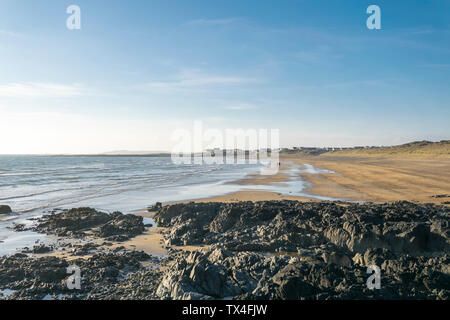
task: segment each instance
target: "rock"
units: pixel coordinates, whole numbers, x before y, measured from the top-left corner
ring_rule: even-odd
[[[10,227],[7,227],[10,229],[15,231],[16,232],[22,232],[28,230],[25,225],[26,224],[19,224],[13,223],[14,224]]]
[[[68,291],[64,284],[68,275],[62,273],[70,262],[56,257],[40,257],[28,258],[25,254],[0,258],[0,289],[7,287],[15,291],[9,298],[24,299],[41,299],[48,294],[55,297],[61,294],[67,299],[310,299],[318,300],[367,299],[448,299],[450,295],[450,209],[446,206],[400,202],[378,204],[370,203],[360,204],[337,202],[304,202],[278,201],[224,203],[192,203],[163,206],[155,214],[154,220],[167,230],[163,233],[165,245],[194,245],[202,248],[191,252],[171,247],[166,258],[156,259],[142,252],[129,251],[123,247],[101,249],[91,242],[81,245],[74,244],[75,252],[90,254],[89,258],[69,261],[81,267],[83,282],[82,289],[75,294]],[[140,233],[145,229],[142,218],[131,215],[100,213],[88,207],[53,213],[38,222],[37,230],[66,234],[70,236],[81,236],[87,231],[94,236],[115,240],[127,239]],[[382,284],[379,290],[368,290],[366,283],[368,278],[367,267],[373,265],[380,267],[382,274]],[[155,264],[149,268],[143,268],[142,261]],[[159,271],[158,266],[164,267],[164,272]]]
[[[318,247],[324,244],[343,249],[342,254],[351,253],[345,263],[351,263],[351,258],[356,252],[363,253],[370,248],[383,248],[400,253],[443,252],[450,250],[450,235],[448,226],[449,208],[430,204],[422,205],[405,202],[398,202],[390,204],[344,204],[327,202],[303,203],[295,201],[268,201],[256,203],[249,202],[231,203],[195,203],[171,205],[166,206],[156,213],[154,218],[158,225],[171,228],[166,237],[167,243],[171,245],[193,245],[221,243],[230,250],[243,251],[296,252],[301,248]]]
[[[50,234],[55,234],[59,236],[78,236],[82,237],[84,235],[83,231],[106,223],[112,219],[109,214],[97,211],[91,208],[75,208],[73,209],[67,210],[57,213],[46,215],[39,219],[36,227],[34,227],[34,231]]]
[[[38,224],[32,228],[35,231],[48,234],[55,234],[59,236],[66,236],[78,238],[85,238],[85,232],[96,228],[99,229],[91,233],[95,236],[102,237],[107,240],[116,241],[124,241],[142,233],[145,229],[142,217],[133,215],[125,215],[120,212],[114,212],[111,214],[100,212],[91,208],[76,208],[59,212],[44,216],[38,220]]]
[[[53,249],[51,247],[41,244],[41,245],[33,247],[32,253],[37,254],[41,254],[51,252]]]
[[[315,288],[308,283],[304,281],[299,277],[290,277],[280,283],[279,287],[277,290],[279,298],[285,300],[297,300],[305,298],[312,298],[313,293]]]
[[[256,279],[250,275],[246,269],[251,269],[250,264],[258,261],[260,257],[255,254],[243,253],[236,256],[229,252],[220,248],[213,248],[208,250],[204,253],[198,252],[189,253],[183,252],[177,258],[170,269],[165,274],[157,291],[157,295],[161,298],[166,299],[185,299],[189,297],[213,298],[218,299],[237,296],[242,294],[247,291],[251,291],[255,289],[258,283]]]
[[[142,252],[134,252],[128,251],[118,254],[97,254],[88,259],[76,259],[69,262],[60,258],[53,257],[30,258],[25,255],[16,255],[8,257],[0,257],[0,289],[8,288],[14,291],[7,299],[27,299],[40,300],[47,296],[58,298],[62,296],[65,299],[104,299],[108,300],[117,299],[156,299],[155,292],[162,274],[158,270],[144,268],[140,262],[144,260],[155,259]],[[71,275],[67,273],[67,267],[74,264],[80,268],[82,278],[80,290],[68,290],[66,280]]]
[[[145,230],[142,217],[133,215],[124,215],[119,212],[115,212],[110,215],[112,219],[100,227],[97,235],[106,239],[107,240],[124,241],[135,236],[140,234],[144,232]]]
[[[156,294],[163,299],[232,298],[239,299],[414,299],[439,299],[448,296],[447,279],[450,269],[448,252],[450,247],[449,212],[448,207],[429,204],[414,204],[409,202],[353,204],[326,202],[267,201],[257,202],[190,204],[166,206],[155,214],[155,222],[170,229],[164,234],[167,244],[212,245],[209,249],[190,254],[170,251],[173,261],[172,267],[165,274]],[[373,291],[366,288],[367,266],[376,264],[383,272],[383,289]],[[277,253],[272,259],[266,256],[271,253]]]
[[[0,215],[3,214],[8,214],[12,213],[12,210],[10,206],[4,205],[0,205]]]
[[[336,252],[332,252],[330,253],[324,252],[322,255],[323,258],[325,263],[330,264],[332,263],[341,266],[345,266],[350,267],[352,264],[352,260],[345,254],[341,254]]]
[[[148,212],[152,212],[160,210],[162,208],[162,204],[161,202],[157,202],[152,206],[148,207],[147,210]]]

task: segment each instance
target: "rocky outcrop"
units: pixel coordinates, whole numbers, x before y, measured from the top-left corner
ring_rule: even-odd
[[[0,290],[6,288],[14,290],[11,299],[40,299],[48,294],[64,299],[307,299],[450,299],[450,254],[449,207],[403,202],[379,204],[359,204],[330,202],[264,201],[260,202],[178,204],[161,207],[153,216],[159,226],[167,228],[164,234],[166,245],[170,246],[168,256],[159,261],[141,252],[130,252],[121,247],[111,250],[88,242],[81,245],[68,245],[74,255],[90,257],[69,261],[80,267],[84,284],[79,292],[70,291],[65,287],[67,261],[56,257],[29,257],[22,253],[0,259]],[[144,230],[142,218],[118,213],[109,214],[86,208],[80,208],[47,215],[38,221],[34,230],[72,237],[83,237],[86,233],[111,240],[119,240],[137,235]],[[377,265],[381,272],[381,289],[368,289],[368,266]],[[179,250],[173,245],[193,245],[202,248],[191,252]],[[50,248],[36,245],[29,253],[46,252]],[[144,268],[141,261],[154,262],[153,268]],[[158,270],[162,264],[164,272]]]
[[[118,254],[98,254],[88,259],[79,259],[68,261],[55,257],[29,258],[22,254],[17,254],[13,256],[0,258],[0,290],[7,289],[12,290],[12,294],[7,297],[0,297],[0,299],[27,299],[40,300],[44,298],[59,299],[156,299],[155,292],[161,276],[159,271],[142,267],[142,261],[158,263],[158,259],[141,252],[129,251]],[[67,272],[68,265],[75,265],[80,268],[81,276],[81,288],[76,290],[69,289],[67,285],[68,278],[71,274]]]
[[[161,299],[286,299],[290,300],[309,299],[449,299],[450,277],[447,269],[450,261],[450,255],[431,258],[405,256],[397,257],[385,249],[369,250],[364,255],[360,263],[353,263],[350,258],[324,259],[322,254],[300,255],[296,257],[268,255],[251,252],[230,252],[217,245],[204,251],[191,253],[180,253],[171,266],[165,273],[156,293]],[[378,262],[382,271],[382,285],[380,290],[372,290],[367,287],[366,282],[368,278],[366,264],[371,265]]]
[[[108,240],[123,241],[131,238],[142,233],[145,229],[142,217],[133,215],[125,215],[119,212],[115,212],[111,214],[101,212],[91,208],[75,208],[57,213],[46,215],[39,219],[37,224],[32,229],[35,231],[48,234],[54,234],[59,236],[81,238],[85,236],[87,231],[92,231],[91,234]]]
[[[160,210],[162,207],[162,203],[160,202],[156,202],[155,204],[147,208],[148,213],[149,212],[152,212]]]
[[[143,218],[139,216],[131,215],[124,215],[119,212],[115,212],[110,215],[111,219],[100,227],[97,233],[97,235],[111,241],[122,241],[136,236],[144,232],[145,228],[143,222]]]
[[[420,205],[407,202],[400,202],[389,204],[342,204],[330,202],[312,203],[305,203],[294,201],[269,201],[256,203],[248,202],[226,204],[222,203],[209,203],[165,206],[155,216],[155,221],[161,226],[171,227],[166,235],[167,243],[173,245],[191,245],[221,243],[228,249],[235,251],[297,252],[304,249],[318,248],[323,245],[340,248],[347,251],[364,253],[369,248],[385,248],[394,252],[414,254],[449,251],[450,247],[449,222],[449,208],[444,206]]]
[[[243,299],[448,299],[450,287],[450,265],[449,208],[441,206],[403,202],[380,204],[357,204],[326,202],[266,201],[267,202],[208,203],[167,206],[158,211],[154,218],[158,224],[169,228],[165,236],[167,245],[211,245],[210,249],[192,253],[178,253],[159,285],[156,295],[165,299],[220,299],[232,297]],[[378,265],[382,273],[382,289],[371,290],[366,286],[367,266]]]
[[[202,252],[193,252],[191,253],[181,252],[171,265],[171,267],[165,274],[155,294],[164,299],[216,299],[239,296],[247,292],[252,292],[257,287],[263,273],[269,272],[273,273],[282,268],[286,262],[282,259],[278,257],[263,257],[255,253],[239,253],[235,254],[218,247]]]
[[[6,205],[0,205],[0,215],[4,214],[8,214],[12,213],[12,210],[10,206]]]

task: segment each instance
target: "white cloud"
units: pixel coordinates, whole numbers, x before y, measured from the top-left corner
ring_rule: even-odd
[[[66,98],[78,96],[82,95],[84,93],[84,89],[81,85],[77,84],[70,85],[66,85],[51,83],[44,83],[27,82],[23,83],[12,83],[0,85],[0,97],[38,98]]]
[[[4,35],[12,37],[19,37],[23,36],[22,34],[6,30],[4,30],[0,29],[0,35]]]
[[[232,110],[240,111],[241,110],[252,110],[257,109],[259,108],[255,105],[246,103],[238,103],[240,104],[236,104],[230,105],[225,107],[225,109]]]
[[[325,85],[324,84],[323,88],[335,88],[354,87],[366,86],[373,87],[385,87],[389,85],[389,80],[378,80],[374,79],[376,80],[368,80],[352,81],[336,83]]]
[[[223,75],[215,75],[207,74],[197,70],[184,70],[177,75],[172,81],[160,82],[152,82],[146,83],[143,87],[146,89],[155,89],[162,92],[184,91],[188,90],[209,89],[216,86],[230,86],[261,82],[258,79],[246,77]]]
[[[239,18],[226,18],[224,19],[200,19],[192,20],[186,23],[188,25],[228,25],[239,21],[243,19]]]

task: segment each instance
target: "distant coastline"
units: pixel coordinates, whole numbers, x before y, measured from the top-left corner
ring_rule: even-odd
[[[365,146],[343,147],[306,147],[302,146],[287,148],[278,148],[279,154],[290,155],[313,156],[325,155],[326,156],[391,156],[410,156],[425,157],[436,156],[443,157],[450,156],[450,140],[432,141],[423,140],[410,142],[398,145],[384,146]],[[171,157],[172,153],[168,151],[137,151],[119,150],[100,153],[76,154],[66,154],[62,153],[54,154],[0,154],[0,156],[36,156],[59,157]],[[194,156],[201,156],[207,153],[218,154],[222,151],[231,152],[233,150],[222,150],[217,148],[212,151],[196,152],[193,153]],[[243,155],[250,150],[235,149],[235,152],[239,152]]]

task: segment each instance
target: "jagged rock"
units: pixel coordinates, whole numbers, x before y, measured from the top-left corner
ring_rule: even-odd
[[[55,234],[59,236],[75,235],[73,236],[83,235],[83,231],[103,224],[111,220],[111,218],[109,214],[90,208],[75,208],[57,213],[53,213],[49,215],[45,215],[37,221],[39,222],[33,229],[38,232],[50,234]]]
[[[450,250],[449,208],[430,204],[420,205],[407,202],[398,202],[390,204],[343,204],[329,202],[305,203],[294,201],[268,201],[256,203],[249,202],[231,203],[198,203],[180,204],[164,207],[156,213],[154,219],[160,226],[171,227],[166,237],[167,243],[173,245],[189,245],[221,243],[230,250],[243,251],[296,252],[300,249],[330,244],[348,251],[363,253],[372,248],[384,248],[395,252],[415,254],[422,252],[440,252]],[[351,254],[346,263],[350,262]]]
[[[12,210],[10,206],[6,205],[0,205],[0,215],[3,214],[7,214],[12,213]]]
[[[53,249],[50,247],[43,244],[42,244],[38,246],[34,246],[32,252],[36,254],[39,254],[51,252]]]
[[[55,234],[59,236],[66,236],[78,238],[85,236],[85,232],[94,228],[99,228],[91,234],[115,241],[124,241],[142,233],[145,229],[142,217],[133,215],[125,215],[119,212],[115,212],[111,214],[100,212],[91,208],[76,208],[44,216],[38,220],[38,224],[32,228],[35,231],[48,234]]]
[[[13,299],[41,299],[48,294],[52,296],[63,294],[65,299],[306,299],[447,299],[450,295],[450,254],[449,208],[431,204],[415,204],[407,202],[354,204],[333,202],[264,201],[260,202],[179,204],[162,207],[155,214],[155,222],[168,229],[163,235],[168,245],[199,245],[205,248],[191,252],[170,248],[167,257],[157,262],[165,266],[164,271],[143,268],[141,262],[152,258],[141,252],[130,252],[121,246],[111,253],[97,252],[96,245],[72,246],[77,250],[94,254],[90,258],[71,261],[81,268],[84,286],[76,295],[65,287],[67,261],[55,257],[31,258],[21,255],[0,258],[0,289],[9,288],[16,291],[9,297]],[[112,239],[125,238],[138,234],[144,230],[142,218],[118,213],[103,214],[87,207],[53,214],[38,221],[37,230],[50,231],[53,227],[59,233],[77,237],[87,230],[92,230],[91,234]],[[369,276],[367,266],[377,265],[381,271],[381,289],[370,290],[366,283]]]
[[[111,214],[111,219],[106,223],[99,228],[98,235],[108,240],[116,240],[123,241],[133,237],[140,234],[144,232],[145,228],[143,223],[143,219],[141,216],[129,215],[124,215],[119,212],[115,212]]]
[[[161,202],[157,202],[152,206],[148,207],[147,210],[148,212],[152,212],[160,210],[162,208],[162,204]]]
[[[15,255],[8,257],[0,257],[0,290],[6,288],[15,291],[6,299],[27,299],[42,300],[45,296],[58,297],[66,299],[156,299],[155,292],[162,274],[158,270],[142,268],[141,261],[158,260],[142,252],[128,251],[118,254],[97,254],[88,259],[76,259],[69,262],[60,258],[53,257],[30,258],[25,255]],[[67,288],[67,280],[70,275],[66,272],[69,265],[75,265],[79,267],[81,272],[81,288],[77,290],[71,290]]]
[[[267,201],[261,202],[189,204],[164,207],[155,214],[155,221],[169,228],[168,232],[164,234],[167,243],[189,245],[213,245],[210,249],[190,254],[176,253],[172,266],[165,275],[157,291],[159,297],[165,299],[229,298],[246,299],[399,299],[407,298],[426,299],[441,299],[449,294],[448,278],[450,274],[449,257],[450,240],[448,227],[449,209],[443,206],[402,202],[379,204],[356,204],[325,202],[304,203],[295,201]],[[382,289],[373,291],[367,288],[367,266],[378,265],[382,271]]]

